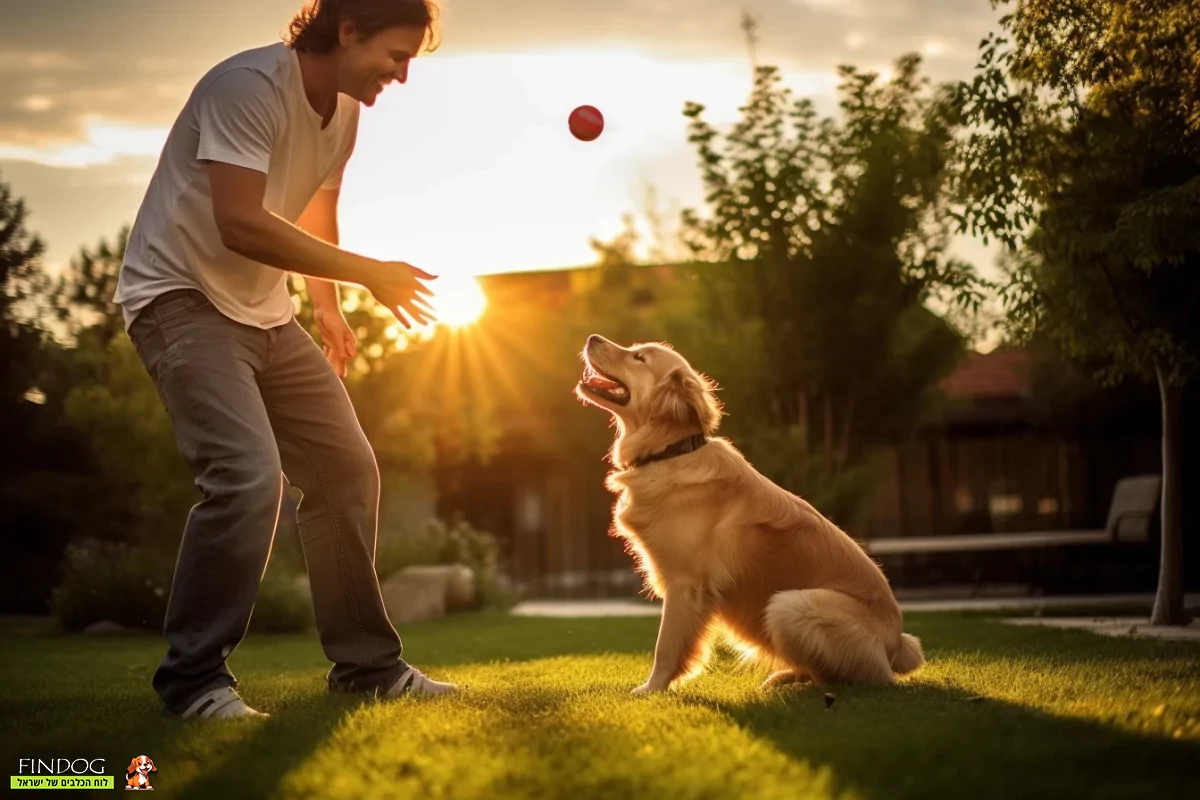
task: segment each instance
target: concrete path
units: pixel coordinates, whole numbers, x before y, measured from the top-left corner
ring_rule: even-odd
[[[1073,617],[1069,618],[1037,617],[1007,619],[1002,621],[1011,624],[1025,626],[1036,626],[1088,631],[1096,634],[1114,637],[1147,638],[1157,638],[1167,640],[1200,642],[1200,620],[1193,620],[1187,627],[1151,626],[1147,617]]]
[[[574,618],[659,616],[661,612],[660,604],[646,601],[628,600],[535,600],[521,603],[512,609],[512,614],[517,616]]]
[[[999,611],[1034,611],[1040,608],[1069,608],[1110,607],[1115,605],[1152,604],[1155,596],[1149,594],[1049,597],[972,598],[957,599],[945,598],[901,601],[903,611],[920,612]],[[581,618],[588,617],[659,616],[661,609],[660,604],[643,600],[533,600],[519,604],[511,613],[520,616]],[[1200,605],[1200,595],[1189,595],[1185,600],[1190,607]]]
[[[1035,611],[1039,609],[1106,607],[1129,605],[1153,606],[1154,594],[1120,594],[1115,595],[1058,596],[1052,597],[968,598],[961,599],[901,600],[901,608],[905,611],[921,612],[996,611]],[[1188,595],[1184,601],[1189,606],[1200,605],[1200,595]]]

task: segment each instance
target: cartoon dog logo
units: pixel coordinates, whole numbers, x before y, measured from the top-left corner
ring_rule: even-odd
[[[131,760],[126,772],[126,790],[153,790],[149,777],[149,773],[158,771],[153,761],[147,755],[141,755]]]

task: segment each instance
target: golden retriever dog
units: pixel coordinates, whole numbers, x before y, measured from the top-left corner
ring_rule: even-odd
[[[886,577],[858,544],[803,499],[775,485],[756,470],[728,440],[714,436],[723,412],[714,394],[716,386],[669,346],[649,343],[624,348],[600,336],[591,335],[583,352],[585,371],[575,390],[578,399],[610,412],[617,429],[606,487],[617,495],[613,534],[625,539],[650,592],[664,601],[652,672],[633,693],[660,692],[700,672],[714,636],[722,632],[776,670],[762,686],[809,681],[821,684],[890,684],[925,663],[919,639],[902,631],[902,614]]]

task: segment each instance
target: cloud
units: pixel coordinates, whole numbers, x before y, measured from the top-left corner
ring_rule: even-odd
[[[203,71],[233,52],[276,37],[296,4],[293,0],[261,0],[251,3],[217,0],[207,3],[164,3],[151,0],[114,0],[102,3],[79,0],[57,0],[51,3],[30,3],[25,0],[0,0],[0,140],[0,144],[15,147],[56,146],[85,139],[89,120],[100,119],[127,125],[168,125]]]
[[[84,168],[51,166],[25,161],[0,159],[0,180],[12,187],[14,194],[24,199],[30,211],[28,227],[46,243],[45,262],[52,267],[62,266],[74,256],[82,245],[95,246],[101,238],[112,240],[122,226],[132,223],[155,165],[156,158],[144,156],[121,156],[109,162]]]
[[[92,118],[85,121],[81,137],[58,141],[51,146],[44,142],[28,145],[0,144],[0,158],[16,161],[28,161],[55,167],[83,167],[111,162],[117,157],[134,155],[158,156],[170,130],[165,127],[131,126],[110,123],[99,119]]]

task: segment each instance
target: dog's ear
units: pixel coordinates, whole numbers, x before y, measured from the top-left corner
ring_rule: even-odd
[[[126,771],[127,775],[135,773],[137,769],[137,759],[135,756],[131,761]]]
[[[714,394],[715,384],[704,376],[680,367],[671,371],[657,383],[651,396],[650,409],[652,419],[672,422],[681,426],[698,425],[706,435],[711,435],[717,428],[722,412]]]
[[[153,761],[148,756],[146,759],[150,766],[150,771],[156,773],[157,769]]]

